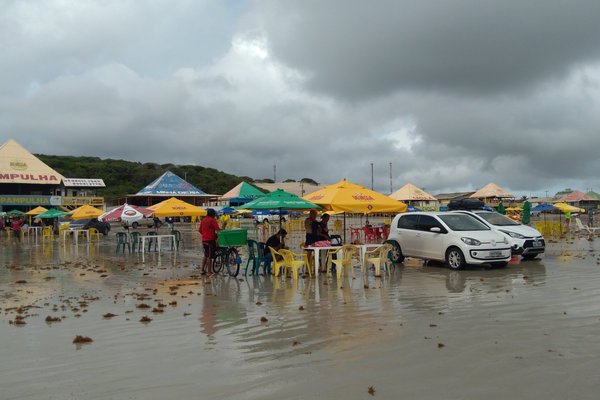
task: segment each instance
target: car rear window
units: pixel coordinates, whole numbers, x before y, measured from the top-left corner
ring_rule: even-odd
[[[490,228],[472,216],[464,214],[447,214],[443,215],[439,215],[439,217],[451,230],[456,231],[481,231],[490,230]]]

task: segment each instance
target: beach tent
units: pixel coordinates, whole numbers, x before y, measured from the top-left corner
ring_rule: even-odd
[[[238,206],[249,202],[253,200],[261,197],[266,194],[252,185],[246,182],[242,181],[240,183],[219,198],[223,200],[228,200],[231,206]]]
[[[205,209],[198,207],[179,199],[172,197],[168,199],[152,206],[147,208],[154,211],[154,217],[170,217],[203,216],[208,215]]]
[[[486,198],[496,198],[500,199],[505,198],[514,198],[514,195],[494,183],[490,183],[485,186],[474,193],[469,197],[481,199]]]
[[[207,194],[170,171],[167,171],[148,185],[136,193],[136,196],[202,196]]]
[[[72,211],[70,213],[69,217],[74,220],[85,219],[90,219],[97,218],[103,214],[104,214],[104,211],[90,205],[83,205]]]
[[[406,204],[360,185],[352,183],[344,179],[334,184],[326,186],[324,188],[309,194],[303,197],[304,199],[314,203],[329,211],[339,211],[349,213],[387,213],[406,212],[408,208]]]
[[[26,214],[31,216],[35,216],[43,213],[44,212],[48,211],[49,210],[41,206],[39,206],[25,213]]]

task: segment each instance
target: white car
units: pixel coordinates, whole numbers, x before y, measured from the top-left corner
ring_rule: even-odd
[[[532,259],[545,252],[545,241],[541,233],[537,230],[529,226],[521,224],[503,215],[496,212],[481,210],[474,210],[470,211],[454,211],[460,213],[473,214],[494,229],[504,234],[511,245],[513,254],[517,254],[526,259]]]
[[[397,215],[392,222],[387,242],[393,245],[392,262],[402,262],[405,257],[413,257],[423,259],[445,261],[452,269],[461,269],[470,264],[489,264],[500,267],[506,266],[511,257],[511,248],[505,236],[494,230],[474,216],[455,212],[411,212]]]

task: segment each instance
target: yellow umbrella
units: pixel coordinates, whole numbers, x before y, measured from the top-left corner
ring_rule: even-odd
[[[45,212],[48,211],[47,209],[41,206],[39,206],[25,213],[26,215],[35,216],[36,216]]]
[[[559,209],[560,211],[564,213],[569,212],[585,212],[585,210],[568,204],[563,202],[558,202],[560,203],[554,203],[553,205]]]
[[[106,212],[90,205],[83,205],[74,210],[70,214],[70,218],[74,220],[98,218],[98,217]]]
[[[362,186],[349,182],[345,179],[337,183],[326,186],[322,189],[304,196],[304,199],[316,204],[329,211],[352,213],[385,213],[406,212],[408,208],[406,204],[374,191]]]
[[[173,197],[148,208],[154,210],[153,216],[158,217],[172,217],[195,216],[203,216],[207,215],[206,210]]]
[[[524,210],[520,207],[510,207],[505,209],[507,210],[505,211],[517,212],[521,212]]]

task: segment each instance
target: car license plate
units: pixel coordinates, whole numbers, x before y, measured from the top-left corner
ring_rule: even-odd
[[[539,241],[534,241],[533,243],[533,247],[542,247],[542,243]]]
[[[492,257],[502,257],[503,255],[501,251],[490,251],[489,256]]]

